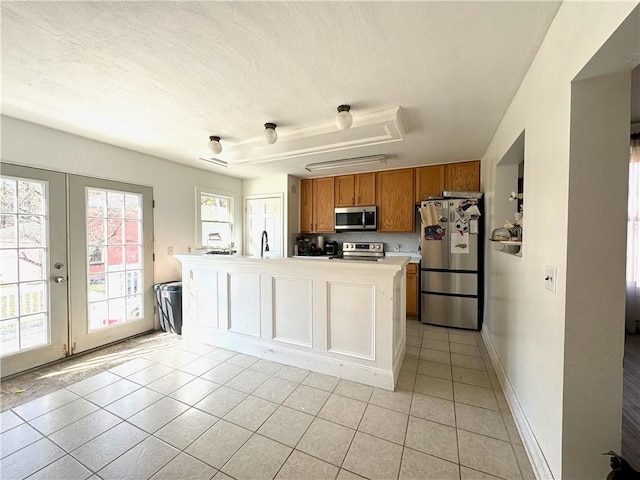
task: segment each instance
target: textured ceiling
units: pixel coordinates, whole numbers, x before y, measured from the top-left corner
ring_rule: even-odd
[[[561,2],[386,2],[1,2],[2,113],[185,164],[240,177],[253,177],[281,173],[308,175],[303,166],[307,162],[383,153],[390,155],[389,168],[474,159],[481,157],[529,66]],[[360,112],[402,106],[408,132],[404,141],[226,170],[200,161],[209,135],[219,135],[223,142],[237,142],[261,135],[264,122],[277,122],[279,132],[322,124],[333,120],[337,104],[350,103],[354,117]]]

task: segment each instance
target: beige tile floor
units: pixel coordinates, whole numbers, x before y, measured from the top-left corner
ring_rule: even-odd
[[[407,353],[395,393],[173,337],[162,350],[154,350],[41,397],[0,413],[0,476],[4,479],[252,479],[432,479],[436,480],[525,479],[535,478],[479,333],[453,330],[407,321]]]

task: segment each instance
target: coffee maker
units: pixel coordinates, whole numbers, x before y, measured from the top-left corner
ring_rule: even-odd
[[[338,253],[338,243],[335,241],[325,241],[324,244],[324,251],[325,255],[337,255]]]

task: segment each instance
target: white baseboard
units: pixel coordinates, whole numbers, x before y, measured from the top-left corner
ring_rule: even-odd
[[[530,425],[505,372],[498,356],[487,329],[485,327],[481,332],[485,345],[488,351],[494,368],[503,390],[504,394],[520,435],[522,439],[525,450],[531,462],[535,475],[538,480],[553,480],[554,477]]]
[[[278,345],[274,343],[265,344],[258,338],[245,338],[241,341],[223,333],[213,330],[204,335],[196,335],[194,331],[183,329],[183,337],[192,340],[273,361],[333,376],[387,390],[394,391],[396,376],[393,370],[389,371],[374,367],[347,361],[342,358],[335,358],[316,354],[311,351],[303,351],[283,345]]]

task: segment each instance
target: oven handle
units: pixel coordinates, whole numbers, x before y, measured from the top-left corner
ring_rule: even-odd
[[[366,228],[365,211],[364,209],[362,212],[362,226],[364,230]]]

